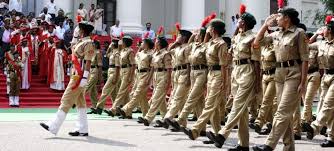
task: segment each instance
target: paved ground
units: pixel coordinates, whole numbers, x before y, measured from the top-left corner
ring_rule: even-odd
[[[55,109],[46,109],[42,110],[36,109],[31,110],[21,109],[6,111],[0,109],[0,151],[84,151],[131,151],[196,151],[219,150],[225,150],[238,142],[237,138],[236,129],[232,132],[223,149],[217,149],[212,145],[205,145],[200,142],[207,139],[204,136],[195,141],[191,141],[182,133],[173,133],[161,128],[145,127],[136,123],[136,120],[122,120],[115,118],[109,118],[105,115],[101,116],[89,116],[89,127],[90,137],[68,137],[67,132],[72,130],[75,125],[75,121],[76,113],[69,113],[68,120],[64,122],[59,134],[55,136],[40,127],[38,122],[46,120],[54,115]],[[312,141],[307,141],[304,136],[303,141],[296,141],[296,151],[329,151],[334,149],[322,149],[318,144],[325,138],[322,136],[318,136]],[[262,144],[265,140],[267,136],[259,136],[251,130],[250,139],[251,145],[258,144]],[[276,150],[282,150],[282,143],[279,144]],[[37,113],[29,113],[35,111]]]

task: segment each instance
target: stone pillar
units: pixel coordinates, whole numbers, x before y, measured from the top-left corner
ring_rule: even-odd
[[[205,16],[205,0],[182,0],[181,6],[181,28],[184,29],[191,30],[200,28],[201,22]]]
[[[122,26],[123,30],[124,33],[137,35],[140,34],[141,34],[142,30],[141,18],[142,0],[117,0],[117,11],[116,13],[117,19],[121,20],[120,21],[120,25]]]

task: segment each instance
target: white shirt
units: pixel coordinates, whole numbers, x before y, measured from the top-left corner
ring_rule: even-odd
[[[45,7],[49,8],[48,9],[48,13],[52,14],[56,14],[57,10],[56,4],[54,3],[48,2]]]
[[[11,30],[9,30],[5,29],[5,30],[2,37],[2,41],[6,43],[10,43]]]
[[[22,4],[21,0],[9,0],[9,11],[11,11],[15,9],[17,12],[22,12]]]
[[[148,38],[153,40],[155,37],[155,32],[152,30],[149,31],[145,30],[144,30],[142,34],[142,38],[143,40],[145,35],[148,31],[149,32],[149,34]]]
[[[119,25],[117,28],[115,24],[114,26],[110,27],[110,35],[113,37],[119,37],[121,35],[122,29]]]
[[[38,15],[40,16],[38,17],[42,17],[44,14],[45,18],[44,21],[48,22],[50,25],[52,16],[50,14],[46,14],[42,13]]]
[[[59,39],[63,40],[64,38],[64,34],[66,30],[64,29],[66,28],[60,28],[62,27],[58,26],[56,28],[55,34]]]
[[[86,9],[78,9],[77,11],[77,15],[79,15],[86,19],[87,19],[87,14],[88,14]]]

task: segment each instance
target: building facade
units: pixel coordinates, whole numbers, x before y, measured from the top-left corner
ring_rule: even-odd
[[[126,33],[140,34],[146,22],[151,22],[154,29],[156,29],[161,25],[165,27],[166,34],[173,34],[174,30],[174,25],[177,21],[181,23],[182,28],[191,30],[200,27],[201,22],[204,17],[214,12],[226,22],[227,34],[232,34],[232,22],[231,17],[238,13],[241,2],[247,6],[247,11],[253,14],[257,20],[257,24],[254,30],[258,30],[261,26],[268,15],[277,11],[277,0],[259,0],[255,2],[254,0],[54,0],[58,7],[64,10],[73,17],[80,3],[84,3],[87,10],[89,10],[91,3],[98,4],[105,10],[104,21],[107,27],[111,26],[117,18],[121,21],[121,25]],[[287,0],[287,6],[295,8],[299,11],[301,20],[310,29],[314,29],[318,26],[312,24],[317,9],[323,9],[322,3],[318,0]],[[25,13],[32,12],[39,14],[42,9],[49,0],[23,0],[23,10]],[[110,28],[106,28],[107,31]]]

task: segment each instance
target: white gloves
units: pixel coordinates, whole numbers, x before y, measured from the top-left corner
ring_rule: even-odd
[[[80,82],[80,86],[79,84],[80,87],[85,87],[87,84],[87,80],[89,73],[89,71],[84,71],[83,77]]]

